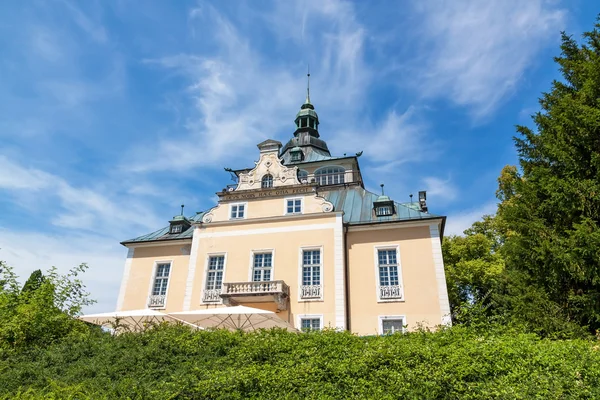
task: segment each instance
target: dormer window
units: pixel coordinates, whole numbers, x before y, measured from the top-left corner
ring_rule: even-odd
[[[180,234],[192,226],[191,225],[188,219],[183,216],[183,204],[181,207],[181,214],[173,217],[173,218],[170,222],[169,230],[169,234]]]
[[[395,208],[394,203],[389,197],[384,194],[383,189],[383,185],[381,183],[382,193],[373,203],[374,212],[376,217],[391,216],[395,214]]]
[[[383,205],[375,207],[375,212],[376,216],[380,217],[381,216],[390,216],[394,214],[392,205]]]
[[[269,174],[267,174],[263,176],[261,182],[261,188],[272,188],[273,186],[273,176]]]
[[[292,162],[297,162],[302,161],[303,155],[303,153],[300,147],[294,147],[290,152],[290,158]]]

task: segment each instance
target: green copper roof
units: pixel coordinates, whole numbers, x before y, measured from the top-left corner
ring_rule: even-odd
[[[305,116],[309,116],[313,117],[318,120],[318,116],[316,112],[312,109],[308,108],[304,108],[299,111],[296,116],[296,120],[300,117]]]
[[[383,202],[390,201],[390,199],[388,196],[384,195],[381,195],[377,198],[376,202]]]
[[[334,211],[344,211],[343,219],[344,223],[355,224],[398,221],[438,218],[441,216],[420,211],[418,203],[400,203],[394,202],[396,214],[389,216],[384,216],[378,217],[374,215],[373,208],[373,203],[378,200],[379,195],[370,192],[359,186],[350,187],[338,190],[326,191],[319,191],[319,195],[323,197],[334,205]]]
[[[151,233],[147,234],[121,242],[121,244],[144,242],[159,241],[170,240],[191,239],[193,235],[193,226],[184,231],[178,234],[170,234],[170,226],[168,226]],[[186,218],[191,222],[200,222],[205,213],[201,212],[193,216],[194,217]]]
[[[351,225],[382,222],[417,220],[436,218],[441,218],[441,216],[420,211],[418,202],[406,203],[400,203],[394,202],[396,214],[389,216],[384,216],[378,217],[374,215],[373,208],[373,203],[379,200],[382,196],[368,191],[359,186],[352,186],[336,190],[324,191],[326,190],[319,191],[319,195],[323,197],[328,201],[332,203],[334,207],[334,211],[344,211],[343,222]],[[121,242],[124,244],[170,240],[191,239],[193,235],[193,227],[188,228],[185,232],[174,234],[169,233],[169,225],[154,232]],[[187,219],[191,222],[200,222],[205,213],[201,212]]]

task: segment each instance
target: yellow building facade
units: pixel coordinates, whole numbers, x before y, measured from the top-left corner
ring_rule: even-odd
[[[121,243],[128,249],[117,306],[117,311],[150,308],[172,312],[241,305],[270,310],[299,329],[320,329],[328,327],[364,335],[381,334],[423,326],[431,327],[451,323],[441,246],[445,217],[428,213],[425,192],[420,192],[418,202],[398,203],[385,196],[365,190],[359,166],[359,155],[334,157],[320,136],[318,116],[308,96],[296,118],[296,132],[285,146],[272,139],[259,144],[258,160],[253,168],[229,171],[238,181],[217,193],[219,200],[215,207],[190,217],[175,216],[165,228]]]

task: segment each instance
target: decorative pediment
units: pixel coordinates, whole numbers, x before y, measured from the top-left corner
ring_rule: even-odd
[[[238,184],[235,191],[259,189],[265,185],[261,185],[264,177],[268,180],[272,177],[272,182],[266,187],[272,187],[274,188],[301,184],[297,178],[298,167],[287,167],[282,164],[279,158],[279,150],[282,143],[272,140],[268,140],[258,145],[260,152],[260,158],[256,164],[255,168],[246,173],[240,173]]]

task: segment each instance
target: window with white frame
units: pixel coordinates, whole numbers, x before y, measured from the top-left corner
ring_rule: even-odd
[[[322,296],[321,273],[321,251],[318,249],[312,249],[310,250],[303,250],[302,255],[302,283],[300,293],[302,299],[321,298]]]
[[[210,256],[208,261],[207,272],[204,295],[204,302],[216,302],[221,300],[220,295],[222,285],[225,256],[223,255],[217,255],[215,256]]]
[[[404,327],[406,324],[404,318],[399,316],[388,316],[384,317],[380,317],[380,331],[382,335],[393,334],[399,332],[401,333],[404,332]]]
[[[156,266],[154,280],[152,287],[151,295],[149,299],[148,305],[151,307],[163,307],[165,304],[168,283],[171,267],[171,263],[158,263]]]
[[[233,219],[241,219],[245,218],[245,212],[246,204],[244,203],[241,203],[237,204],[232,204],[230,207],[231,212],[230,213],[230,218]]]
[[[267,253],[255,253],[253,260],[253,273],[252,280],[255,282],[266,281],[270,281],[272,278],[272,261],[273,257],[271,252]]]
[[[315,172],[315,177],[319,185],[329,185],[340,184],[345,182],[345,169],[341,167],[325,167],[320,169]]]
[[[321,318],[319,317],[301,317],[300,320],[300,327],[302,331],[321,330]]]
[[[392,206],[388,205],[383,205],[385,206],[380,206],[376,207],[376,216],[389,216],[393,215],[393,210]]]
[[[400,299],[402,296],[402,289],[400,284],[398,258],[397,253],[397,249],[377,249],[378,261],[379,285],[379,299]]]
[[[272,188],[273,186],[273,176],[269,174],[267,174],[263,176],[261,180],[261,188]]]
[[[175,234],[176,233],[181,233],[182,231],[183,226],[180,224],[176,225],[172,225],[171,228],[171,233]]]
[[[298,214],[302,213],[302,198],[296,198],[292,199],[286,199],[286,214]]]

